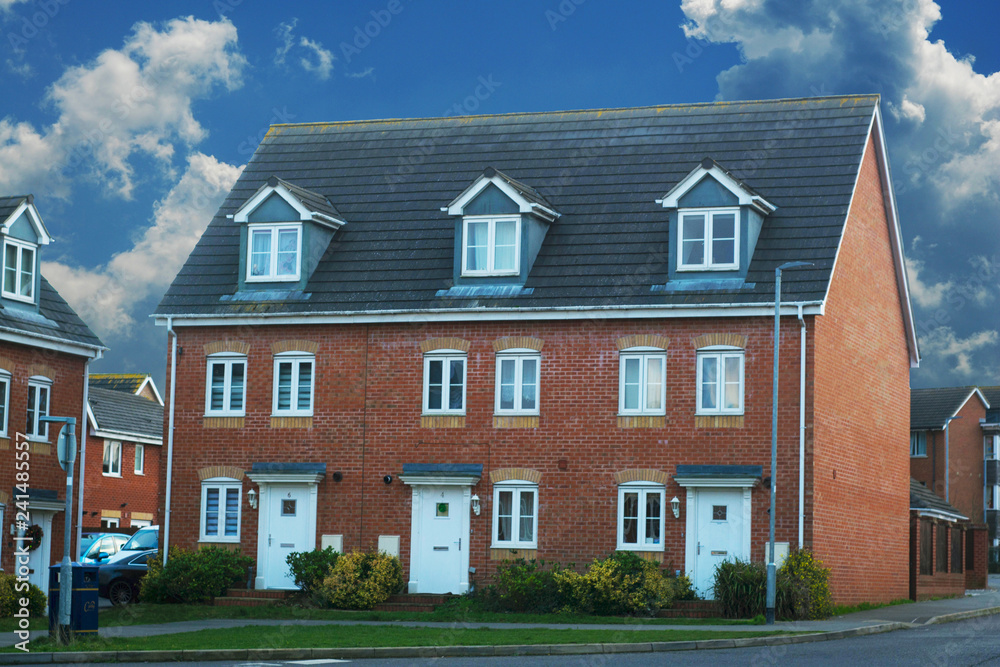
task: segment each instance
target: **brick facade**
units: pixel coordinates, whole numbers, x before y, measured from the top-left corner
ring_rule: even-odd
[[[82,357],[40,348],[0,341],[0,369],[11,374],[7,423],[7,437],[0,438],[0,488],[7,499],[0,538],[3,542],[0,557],[0,567],[7,572],[14,571],[14,551],[16,547],[10,528],[15,522],[17,509],[14,485],[19,482],[15,465],[17,434],[25,432],[28,397],[28,380],[34,375],[43,375],[52,381],[48,414],[56,416],[74,417],[77,421],[76,436],[80,443],[83,417],[83,394],[85,361]],[[60,502],[65,502],[66,474],[59,464],[56,449],[57,425],[50,425],[47,442],[33,442],[30,447],[28,485],[33,490],[55,491]],[[64,511],[54,513],[49,531],[51,562],[58,562],[62,557],[64,546]],[[74,474],[74,490],[79,486],[79,465]],[[73,496],[75,516],[77,496]]]
[[[135,457],[136,443],[126,440],[119,440],[122,444],[121,476],[104,475],[103,470],[103,456],[105,439],[91,435],[87,442],[86,482],[83,527],[100,529],[101,518],[116,515],[101,512],[117,512],[121,528],[131,527],[133,519],[148,521],[155,525],[160,521],[159,504],[161,446],[143,443],[144,459],[143,474],[135,474]]]

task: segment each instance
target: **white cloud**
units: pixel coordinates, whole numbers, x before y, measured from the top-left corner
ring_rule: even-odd
[[[102,336],[128,334],[135,322],[131,311],[135,305],[169,285],[243,169],[221,162],[210,156],[195,152],[189,159],[185,173],[165,197],[155,204],[151,224],[136,241],[133,249],[114,255],[107,264],[91,269],[74,266],[61,262],[43,262],[42,272],[80,316]]]
[[[369,77],[373,75],[374,71],[374,67],[368,67],[360,72],[345,72],[345,76],[349,78],[353,78],[357,79]]]
[[[330,50],[325,49],[321,43],[301,36],[296,39],[294,32],[298,20],[294,18],[288,22],[281,22],[274,32],[281,42],[275,53],[274,62],[278,65],[285,65],[287,56],[295,49],[298,56],[298,63],[305,71],[315,74],[320,80],[328,80],[333,70],[333,61],[337,59]]]
[[[188,17],[171,20],[159,28],[144,22],[136,24],[120,50],[105,49],[93,61],[67,69],[47,92],[46,101],[58,111],[58,119],[50,126],[41,130],[9,118],[0,121],[0,165],[15,165],[17,169],[0,170],[0,188],[15,192],[44,189],[47,194],[68,198],[67,169],[80,169],[117,196],[130,197],[134,184],[133,158],[138,155],[151,156],[169,176],[177,146],[191,147],[206,137],[206,130],[194,119],[192,104],[220,87],[230,90],[240,87],[245,58],[238,52],[236,29],[227,18],[213,23]]]
[[[996,345],[1000,337],[996,330],[984,330],[976,332],[965,338],[958,337],[951,327],[942,326],[931,330],[920,339],[921,353],[923,358],[930,363],[947,366],[954,374],[966,377],[978,383],[977,379],[988,373],[996,373],[995,368],[991,365],[973,363],[973,356]]]
[[[920,306],[924,308],[935,308],[941,306],[945,297],[954,285],[951,281],[934,283],[928,283],[923,281],[920,274],[924,269],[924,262],[908,256],[905,260],[911,297]]]

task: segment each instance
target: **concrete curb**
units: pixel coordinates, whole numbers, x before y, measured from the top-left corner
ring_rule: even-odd
[[[0,665],[103,662],[137,663],[143,662],[243,660],[252,661],[275,660],[405,658],[479,657],[534,655],[571,655],[637,653],[724,649],[776,646],[834,640],[881,633],[910,628],[913,624],[896,622],[839,631],[787,636],[686,641],[591,644],[555,644],[533,645],[426,647],[255,649],[213,649],[174,651],[144,651],[58,652],[18,654],[0,654]],[[985,615],[981,610],[949,615],[967,618]],[[999,607],[993,609],[992,613],[1000,613]]]
[[[953,622],[969,619],[1000,614],[1000,607],[987,607],[989,608],[976,609],[972,610],[941,615],[933,617],[926,621],[923,625],[937,624]]]

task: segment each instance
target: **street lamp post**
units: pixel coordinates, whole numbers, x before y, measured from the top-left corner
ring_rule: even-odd
[[[51,423],[63,423],[57,440],[59,464],[67,471],[64,543],[64,554],[60,567],[60,595],[58,615],[58,642],[67,645],[72,639],[71,622],[72,567],[70,556],[70,546],[72,531],[72,500],[74,465],[76,454],[75,417],[66,417],[42,416],[39,421]],[[61,437],[65,431],[65,438]]]
[[[813,265],[809,262],[795,261],[782,264],[775,269],[775,300],[772,401],[772,429],[769,526],[769,549],[766,578],[766,623],[770,625],[775,623],[776,578],[775,553],[775,520],[776,486],[777,432],[779,362],[781,283],[782,270]]]

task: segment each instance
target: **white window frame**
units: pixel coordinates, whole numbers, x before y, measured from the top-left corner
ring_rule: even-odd
[[[101,528],[120,528],[120,519],[113,517],[101,517]]]
[[[316,368],[315,355],[308,353],[295,351],[276,354],[274,358],[272,390],[272,414],[276,416],[312,416],[314,412],[315,398],[315,384]],[[290,363],[292,367],[290,394],[290,407],[282,409],[278,406],[279,390],[279,368],[281,363]],[[298,404],[299,397],[298,390],[301,367],[303,363],[309,363],[311,367],[309,386],[309,408],[305,409],[300,408]]]
[[[104,456],[102,462],[102,475],[112,477],[122,477],[122,467],[123,447],[121,441],[113,440],[104,440]],[[109,461],[109,450],[111,454],[108,470],[104,470],[103,461]],[[115,460],[114,455],[117,449],[117,470],[115,470],[113,465]]]
[[[509,480],[493,484],[493,500],[491,542],[491,548],[514,549],[537,549],[539,527],[538,522],[538,514],[539,496],[537,484],[523,480]],[[519,538],[521,516],[519,512],[521,495],[524,491],[533,493],[532,519],[533,523],[532,540],[522,542]],[[504,492],[512,492],[511,540],[501,541],[498,536],[499,524],[500,494]]]
[[[245,416],[246,410],[246,400],[248,379],[247,375],[248,367],[246,355],[234,353],[216,353],[208,356],[206,366],[205,397],[205,416],[213,417],[238,416]],[[213,410],[211,405],[212,393],[212,380],[213,368],[217,365],[224,365],[224,372],[223,389],[224,407],[219,410]],[[231,409],[232,395],[232,368],[239,363],[243,366],[243,383],[241,401],[241,409],[237,410]]]
[[[740,209],[736,207],[706,209],[682,209],[678,211],[677,246],[677,271],[739,270],[740,256]],[[735,215],[734,236],[734,261],[730,263],[715,263],[712,256],[714,236],[714,219],[716,215]],[[683,262],[684,252],[684,215],[701,215],[705,217],[703,262],[696,264],[688,264]]]
[[[238,543],[240,539],[242,515],[242,482],[235,479],[223,477],[216,477],[202,481],[201,498],[199,509],[199,541],[204,542],[221,543],[225,542]],[[225,503],[228,491],[233,489],[237,490],[237,496],[236,535],[224,536],[226,518]],[[217,529],[222,534],[214,535],[206,534],[207,520],[207,506],[208,492],[212,489],[218,489],[219,502],[216,520]]]
[[[666,398],[666,351],[658,348],[630,348],[619,352],[619,415],[644,415],[661,416],[666,414],[665,406]],[[639,409],[628,409],[625,404],[625,393],[626,362],[630,359],[636,359],[640,360]],[[652,409],[646,407],[649,394],[648,377],[648,362],[651,358],[660,361],[661,367],[660,408]]]
[[[698,350],[696,359],[697,369],[696,390],[697,394],[696,399],[697,404],[696,415],[744,415],[745,393],[745,353],[744,349],[727,346],[714,346]],[[719,365],[719,379],[716,390],[716,408],[707,408],[703,406],[703,395],[702,391],[703,377],[703,362],[704,358],[715,358]],[[739,406],[735,408],[726,408],[724,403],[726,383],[725,378],[725,360],[731,358],[739,358]]]
[[[617,527],[617,550],[624,551],[664,551],[665,534],[666,494],[664,485],[643,481],[625,483],[618,486]],[[660,498],[660,542],[656,544],[646,542],[646,496],[652,493],[658,494]],[[638,523],[636,535],[638,541],[634,544],[624,542],[624,521],[625,493],[638,493]]]
[[[927,431],[911,431],[910,448],[910,456],[916,458],[925,458],[927,455],[926,451],[927,447]],[[918,451],[921,440],[923,445],[923,451]]]
[[[6,371],[0,369],[0,384],[2,384],[2,388],[0,388],[0,400],[2,400],[2,405],[0,405],[0,410],[2,410],[2,416],[0,416],[0,437],[8,437],[8,429],[10,406],[10,389],[12,382],[12,374]]]
[[[0,293],[3,297],[29,303],[35,303],[35,288],[37,284],[36,268],[37,262],[37,246],[31,243],[9,238],[4,238],[3,259],[2,257],[3,272],[0,276]],[[31,285],[30,294],[26,296],[20,294],[20,289],[22,285],[22,270],[23,250],[31,250]],[[6,288],[7,256],[7,249],[8,245],[17,248],[16,258],[14,291],[10,292]]]
[[[425,354],[424,359],[422,413],[428,415],[465,415],[466,405],[468,378],[468,356],[465,352],[458,350],[439,350]],[[430,372],[431,361],[442,361],[442,403],[440,409],[433,409],[429,408]],[[461,361],[463,370],[462,387],[462,406],[457,409],[448,407],[450,392],[450,364],[454,361]]]
[[[149,520],[142,520],[130,519],[131,527],[136,528],[141,528],[150,527],[153,523]]]
[[[520,252],[522,225],[520,215],[486,215],[480,216],[465,216],[463,220],[462,243],[461,249],[462,257],[462,276],[516,276],[520,274]],[[468,253],[468,228],[470,223],[484,223],[488,223],[487,258],[487,268],[483,270],[471,270],[467,267]],[[512,269],[498,270],[494,268],[496,244],[495,233],[497,222],[515,222],[514,260]]]
[[[302,240],[303,232],[301,223],[271,223],[267,224],[248,224],[247,229],[246,282],[294,282],[300,280],[302,261]],[[280,231],[294,230],[296,234],[296,258],[294,274],[281,275],[277,274],[278,242]],[[252,275],[253,244],[254,233],[266,232],[270,233],[271,240],[269,252],[269,268],[267,274],[259,276]]]
[[[41,376],[31,376],[28,383],[28,398],[27,413],[31,420],[29,424],[26,420],[27,435],[29,440],[48,442],[48,423],[39,421],[39,417],[51,415],[51,398],[52,380]],[[44,391],[45,397],[45,411],[39,411],[40,397]],[[33,405],[31,398],[32,389],[36,389]]]
[[[137,442],[134,446],[134,464],[133,471],[135,475],[144,475],[144,445]]]
[[[495,414],[502,415],[538,415],[540,411],[540,396],[541,356],[538,351],[527,349],[518,349],[514,350],[506,350],[496,355],[495,389]],[[503,408],[501,404],[501,369],[503,361],[513,361],[515,366],[514,389],[514,408]],[[534,361],[536,370],[535,383],[535,408],[524,409],[522,405],[523,393],[523,372],[524,362],[530,360]]]

